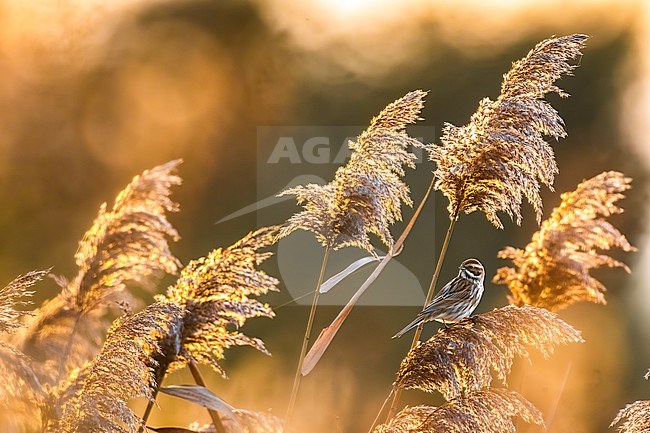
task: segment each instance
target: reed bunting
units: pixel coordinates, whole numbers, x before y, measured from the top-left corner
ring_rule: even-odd
[[[444,286],[439,293],[418,315],[416,319],[391,338],[399,338],[407,332],[420,324],[435,320],[445,324],[457,322],[470,316],[480,302],[484,289],[485,269],[479,260],[471,258],[461,262],[458,275]]]

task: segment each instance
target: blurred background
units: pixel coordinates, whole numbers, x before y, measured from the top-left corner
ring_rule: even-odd
[[[26,271],[53,266],[55,273],[71,276],[76,272],[72,254],[103,201],[111,202],[118,191],[143,170],[176,158],[185,159],[180,171],[185,183],[174,192],[182,211],[170,218],[183,236],[173,249],[184,263],[235,241],[262,221],[280,223],[299,208],[290,202],[215,223],[265,196],[258,189],[258,175],[272,173],[257,156],[270,150],[257,134],[260,127],[349,127],[357,135],[385,105],[415,88],[430,90],[421,125],[438,132],[444,123],[465,124],[483,96],[497,97],[503,73],[539,41],[556,34],[585,33],[591,35],[576,74],[559,82],[572,98],[548,97],[565,120],[569,137],[554,145],[560,170],[554,188],[560,193],[605,170],[618,170],[634,178],[633,188],[621,204],[627,211],[612,220],[640,251],[615,257],[625,260],[634,271],[608,270],[597,273],[608,288],[608,306],[579,304],[562,312],[561,317],[583,332],[587,343],[559,351],[549,359],[516,365],[509,383],[544,411],[551,432],[603,433],[619,408],[634,400],[650,398],[650,384],[641,378],[650,366],[650,241],[647,235],[650,152],[650,6],[646,0],[448,1],[326,0],[223,0],[1,0],[0,9],[0,278],[5,282]],[[295,417],[298,432],[366,432],[388,391],[411,339],[389,339],[421,309],[417,306],[361,306],[355,309],[315,371],[304,380]],[[270,358],[245,348],[230,350],[224,364],[229,380],[208,372],[214,392],[235,406],[284,415],[308,309],[292,302],[286,291],[267,297],[278,317],[249,321],[246,332],[261,337],[274,355]],[[525,247],[536,228],[533,212],[527,204],[521,228],[507,221],[504,230],[496,230],[479,214],[460,217],[440,281],[451,279],[464,257],[481,258],[490,277],[504,263],[495,256],[505,246]],[[446,200],[438,194],[428,204],[398,261],[418,284],[427,287],[447,223]],[[184,425],[209,419],[203,411],[163,396],[151,420],[153,425]],[[433,167],[424,162],[406,176],[416,202],[423,194]],[[479,313],[506,304],[506,288],[489,283]],[[316,334],[340,311],[338,305],[319,308],[314,330]],[[408,391],[405,404],[440,404],[440,397]],[[370,290],[392,291],[400,299],[400,281],[379,279]],[[54,281],[38,285],[37,304],[57,293]],[[558,193],[543,190],[546,215],[561,201]],[[303,274],[304,293],[314,288],[317,271]],[[188,372],[175,373],[170,382],[191,383]],[[336,166],[319,167],[319,176],[329,181]],[[265,269],[281,277],[278,264],[271,259]],[[322,253],[311,237],[305,238],[317,256]],[[332,140],[333,154],[345,141]],[[345,265],[344,259],[327,273],[332,274]],[[293,259],[298,267],[305,259],[298,253]],[[427,337],[437,329],[433,324],[424,331]],[[404,225],[398,223],[392,232],[397,236]]]

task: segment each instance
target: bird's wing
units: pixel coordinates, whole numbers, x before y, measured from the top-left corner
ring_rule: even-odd
[[[441,291],[439,295],[434,298],[422,311],[419,315],[425,315],[437,311],[442,307],[458,302],[466,301],[468,297],[471,293],[470,290],[451,290],[451,287],[457,285],[456,278],[447,284]]]

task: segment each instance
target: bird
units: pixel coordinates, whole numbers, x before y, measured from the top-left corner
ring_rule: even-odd
[[[457,322],[470,316],[480,302],[484,289],[485,270],[480,261],[474,258],[468,258],[460,264],[458,275],[444,286],[436,297],[417,315],[416,319],[391,338],[399,338],[407,332],[422,323],[433,321],[438,321],[444,324]]]

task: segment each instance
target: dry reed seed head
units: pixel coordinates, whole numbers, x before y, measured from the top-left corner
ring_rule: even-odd
[[[257,268],[263,261],[270,257],[272,253],[258,251],[273,244],[277,238],[279,226],[262,228],[250,233],[228,248],[214,250],[207,256],[191,262],[183,269],[177,283],[168,289],[166,295],[156,298],[161,301],[174,303],[184,309],[184,331],[181,337],[182,350],[173,368],[181,368],[192,358],[203,364],[210,365],[223,374],[217,362],[224,358],[224,351],[229,347],[247,345],[267,353],[262,341],[239,332],[229,330],[228,326],[239,328],[243,326],[247,319],[257,317],[273,317],[274,313],[268,305],[259,301],[255,297],[276,290],[279,281]]]
[[[42,398],[42,392],[41,385],[33,368],[31,360],[12,345],[0,339],[0,407],[12,414],[15,421],[20,424],[26,425],[33,424],[29,416],[25,416],[28,412],[39,406]],[[24,326],[21,317],[30,313],[17,309],[18,306],[30,304],[33,291],[29,290],[32,286],[41,280],[48,274],[49,270],[33,271],[17,277],[0,290],[0,334],[14,334],[19,329]]]
[[[240,433],[284,433],[284,420],[268,412],[249,411],[249,410],[236,409],[233,411],[239,422],[239,425],[243,427],[243,432],[238,428],[237,424],[228,418],[224,418],[224,426],[227,432]]]
[[[50,270],[44,270],[42,271],[31,271],[24,275],[20,275],[0,290],[0,334],[5,333],[12,334],[25,325],[18,319],[25,314],[30,314],[15,308],[18,306],[22,306],[31,304],[31,297],[34,292],[29,289],[35,284],[40,281],[48,274]]]
[[[610,426],[611,428],[619,423],[618,431],[622,433],[646,433],[650,431],[650,401],[637,401],[627,405],[624,409],[620,410]]]
[[[76,367],[82,365],[91,358],[103,339],[105,330],[108,326],[99,311],[92,311],[80,316],[77,310],[70,308],[75,302],[69,299],[72,295],[64,291],[59,295],[47,301],[37,309],[34,316],[27,323],[28,327],[16,335],[17,345],[23,349],[33,361],[33,368],[41,381],[51,386],[56,386],[60,371],[63,377]],[[67,347],[68,356],[61,358]],[[72,329],[77,330],[73,335]]]
[[[500,228],[504,227],[496,213],[505,211],[517,224],[521,223],[521,207],[524,196],[534,209],[539,223],[542,215],[542,202],[539,192],[541,183],[552,189],[554,178],[558,171],[551,146],[544,140],[544,135],[557,139],[566,135],[561,117],[543,98],[549,91],[567,96],[553,83],[563,75],[570,75],[575,66],[567,62],[581,55],[587,35],[574,34],[569,36],[544,40],[532,49],[526,57],[514,63],[510,71],[505,74],[500,96],[494,102],[488,98],[483,99],[467,125],[461,127],[450,124],[444,126],[441,138],[441,145],[426,145],[431,160],[437,163],[435,188],[443,192],[450,202],[448,208],[451,218],[457,218],[459,213],[483,212],[491,223]]]
[[[650,431],[650,401],[636,401],[636,402],[629,404],[623,409],[620,410],[615,418],[610,425],[610,428],[618,424],[619,424],[618,431],[622,433],[646,433]],[[650,380],[650,370],[647,371],[644,377],[646,380]]]
[[[188,429],[180,430],[178,431],[181,432],[208,433],[217,433],[214,424],[202,424],[197,421],[192,423],[188,427]],[[158,429],[153,427],[152,431],[161,431],[167,433],[167,429],[166,431],[165,428]],[[230,430],[225,430],[228,432]]]
[[[407,407],[397,414],[388,424],[380,425],[375,429],[374,433],[433,433],[437,432],[456,433],[513,433],[517,431],[513,418],[519,418],[528,423],[543,425],[542,415],[539,410],[518,393],[502,389],[486,389],[457,398],[438,407],[421,406],[413,407]]]
[[[390,225],[401,219],[401,207],[403,203],[411,206],[410,190],[401,178],[405,175],[404,167],[414,168],[417,157],[410,151],[410,147],[421,147],[421,143],[407,134],[405,127],[421,119],[419,115],[423,107],[426,92],[417,89],[390,104],[371,121],[369,126],[355,141],[349,144],[352,154],[347,164],[337,170],[334,179],[326,185],[309,184],[285,190],[279,195],[295,195],[303,210],[293,215],[279,233],[280,238],[286,236],[298,229],[310,231],[323,246],[338,249],[348,246],[355,246],[374,253],[369,234],[376,235],[389,249],[394,242],[389,230]]]
[[[511,293],[509,297],[510,303],[517,305],[532,305],[556,311],[580,301],[605,303],[604,285],[590,274],[591,270],[601,267],[620,267],[630,272],[625,264],[602,253],[616,247],[628,252],[635,250],[621,232],[604,218],[624,211],[614,203],[625,197],[624,192],[630,188],[631,179],[618,172],[608,171],[583,182],[573,191],[562,194],[562,202],[541,225],[540,229],[534,234],[530,243],[523,249],[508,247],[499,252],[499,258],[512,260],[513,266],[500,268],[493,279],[494,283],[507,285]]]
[[[147,284],[149,277],[160,272],[175,274],[180,266],[180,262],[170,251],[168,239],[177,240],[180,236],[167,219],[166,212],[176,212],[179,206],[170,199],[171,187],[181,184],[181,178],[173,173],[182,160],[176,160],[143,172],[138,176],[119,194],[111,211],[107,211],[105,203],[101,208],[98,216],[93,225],[81,241],[75,259],[80,271],[72,291],[77,295],[77,303],[83,311],[94,308],[98,303],[114,293],[123,291],[125,282],[132,281],[148,287],[153,287]]]
[[[170,252],[168,239],[178,240],[179,235],[167,219],[166,212],[178,211],[178,206],[170,199],[171,187],[181,184],[181,179],[174,173],[181,161],[175,160],[146,171],[135,177],[117,197],[110,211],[105,204],[101,206],[99,214],[80,242],[75,258],[79,271],[75,278],[68,282],[62,278],[56,279],[61,283],[67,283],[58,296],[50,300],[35,312],[34,317],[18,338],[19,347],[31,357],[38,360],[41,380],[53,385],[57,382],[60,368],[51,361],[60,362],[62,354],[69,352],[72,356],[66,356],[65,374],[91,358],[96,352],[108,323],[105,318],[108,310],[125,301],[135,301],[127,291],[126,284],[130,282],[148,289],[153,288],[153,277],[163,273],[176,273],[181,263]]]
[[[161,365],[157,360],[174,358],[181,347],[169,343],[180,340],[183,324],[183,309],[172,303],[157,302],[130,317],[116,320],[112,326],[100,352],[90,364],[87,373],[77,377],[84,381],[79,390],[71,400],[62,403],[62,419],[56,423],[56,432],[66,433],[109,432],[135,432],[143,421],[128,407],[127,403],[132,399],[140,397],[151,399],[157,378],[160,374]],[[164,350],[173,350],[165,354]]]
[[[530,347],[549,357],[556,346],[583,341],[578,331],[547,310],[528,306],[523,307],[507,306],[462,321],[447,328],[441,329],[430,339],[411,350],[403,361],[398,372],[396,383],[400,387],[408,389],[417,389],[427,392],[439,391],[448,401],[462,395],[480,390],[490,386],[494,376],[504,384],[515,356],[529,358]]]
[[[83,389],[84,383],[90,371],[92,365],[90,361],[85,363],[82,367],[72,370],[67,377],[54,386],[48,388],[42,405],[41,414],[42,425],[45,432],[53,432],[59,429],[58,425],[62,417],[64,406],[70,402]]]
[[[0,409],[5,413],[18,425],[24,427],[37,425],[36,412],[41,405],[44,397],[41,385],[33,370],[31,360],[12,346],[0,340]]]
[[[284,433],[284,420],[268,412],[259,412],[240,409],[234,409],[233,412],[237,418],[237,423],[229,417],[222,417],[223,425],[227,433]],[[216,433],[217,431],[213,424],[201,424],[197,421],[189,425],[188,432],[203,433]]]

